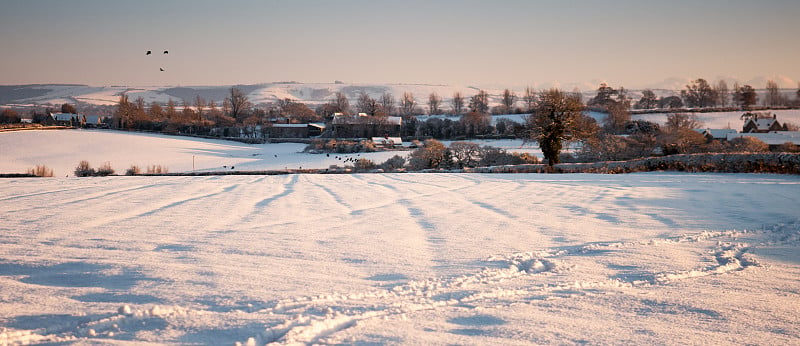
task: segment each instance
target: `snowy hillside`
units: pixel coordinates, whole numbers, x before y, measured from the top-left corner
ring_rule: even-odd
[[[662,174],[620,175],[387,174],[190,177],[142,177],[1,179],[0,189],[0,344],[267,344],[605,344],[799,344],[800,254],[800,178],[792,175]]]
[[[230,86],[152,87],[135,87],[115,86],[93,87],[81,85],[30,85],[28,86],[3,86],[0,90],[0,105],[7,104],[23,105],[34,104],[47,104],[58,105],[68,102],[72,103],[79,102],[98,105],[112,105],[118,102],[120,95],[127,94],[131,101],[141,97],[147,102],[154,102],[166,103],[171,99],[179,103],[185,100],[192,104],[198,95],[208,101],[214,100],[219,106],[229,93]],[[412,93],[420,106],[424,106],[428,96],[433,92],[446,99],[450,99],[455,92],[461,92],[467,99],[478,92],[479,88],[468,86],[428,85],[418,84],[364,84],[314,83],[270,83],[254,85],[241,85],[235,86],[246,93],[250,101],[255,104],[274,102],[286,98],[311,105],[315,105],[326,102],[333,98],[336,92],[342,92],[354,103],[358,96],[363,91],[376,98],[388,92],[398,100],[406,92]],[[494,105],[500,102],[498,98],[504,89],[484,89],[494,96],[491,100]],[[521,95],[523,90],[516,91]]]
[[[500,104],[500,96],[505,88],[512,90],[521,98],[526,87],[532,87],[535,91],[555,87],[569,91],[580,90],[586,100],[595,96],[598,88],[604,81],[596,80],[588,82],[563,84],[558,82],[536,83],[526,86],[441,85],[415,84],[326,83],[312,83],[282,82],[235,86],[246,93],[250,101],[256,104],[272,102],[286,98],[311,105],[315,105],[329,101],[337,91],[344,93],[353,104],[362,90],[375,99],[386,93],[392,94],[397,101],[406,92],[412,93],[419,106],[424,108],[430,94],[435,92],[444,99],[443,108],[450,109],[449,101],[455,92],[460,92],[467,100],[481,89],[487,91],[490,96],[490,104],[494,106]],[[229,92],[230,86],[93,86],[69,84],[38,84],[36,85],[0,85],[0,105],[19,105],[46,104],[57,105],[80,102],[95,105],[112,105],[118,102],[120,95],[127,94],[131,101],[141,97],[147,102],[154,102],[166,103],[171,99],[179,104],[184,100],[192,104],[198,95],[208,101],[214,100],[219,106]],[[683,89],[695,79],[691,78],[671,78],[647,86],[659,97],[679,95],[679,90]],[[748,84],[759,90],[763,88],[768,80],[775,80],[789,99],[794,99],[797,84],[791,79],[784,76],[774,76],[770,78],[760,77],[747,81],[739,81],[741,85]],[[628,96],[636,101],[641,97],[641,90],[628,88]],[[625,86],[611,83],[610,86],[618,89]],[[736,78],[726,78],[731,86]]]

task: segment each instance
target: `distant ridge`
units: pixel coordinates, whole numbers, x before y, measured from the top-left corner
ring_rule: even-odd
[[[230,85],[187,86],[127,86],[123,85],[103,86],[93,86],[82,84],[56,83],[52,84],[0,85],[0,106],[59,105],[63,103],[82,103],[92,105],[115,105],[124,93],[131,101],[141,97],[146,103],[157,102],[164,104],[171,100],[193,103],[198,96],[207,101],[213,101],[220,105],[232,86],[242,90],[253,104],[269,103],[286,99],[313,105],[324,103],[333,98],[337,92],[345,93],[352,105],[363,91],[375,99],[386,93],[391,93],[397,101],[406,92],[411,93],[421,108],[427,104],[428,95],[435,93],[442,97],[445,106],[457,91],[467,99],[482,89],[490,94],[490,104],[499,104],[500,95],[506,87],[500,86],[463,85],[465,86],[424,83],[348,83],[340,81],[322,83],[290,81],[278,81],[269,83]],[[652,89],[658,97],[676,95],[696,78],[669,78],[640,89],[634,89],[608,82],[610,86],[615,88],[626,87],[629,96],[638,100],[643,89]],[[556,86],[566,91],[579,90],[587,97],[594,96],[599,85],[604,82],[600,80],[582,83],[560,83],[556,81],[529,86],[536,91]],[[788,91],[796,91],[798,86],[793,79],[783,76],[775,76],[771,78],[758,77],[745,82],[739,82],[740,85],[748,84],[759,90],[764,89],[767,80],[773,80]],[[526,86],[508,86],[521,98]],[[733,87],[734,79],[725,78],[729,88]],[[721,79],[707,79],[712,85]]]

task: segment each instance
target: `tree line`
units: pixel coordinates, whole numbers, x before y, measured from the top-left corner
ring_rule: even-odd
[[[641,99],[632,107],[633,101],[625,88],[616,89],[602,83],[594,96],[584,104],[581,92],[566,92],[557,88],[537,91],[527,88],[521,99],[507,88],[500,97],[500,105],[491,110],[488,92],[480,90],[468,99],[458,92],[450,99],[452,114],[460,115],[455,118],[430,117],[423,121],[415,115],[423,113],[414,96],[407,91],[397,102],[389,92],[375,98],[362,91],[352,108],[347,97],[340,92],[313,111],[304,104],[286,99],[271,104],[253,105],[242,91],[234,87],[220,105],[197,96],[192,104],[184,99],[180,105],[171,99],[163,106],[157,102],[146,103],[141,97],[131,102],[126,94],[121,95],[109,125],[120,128],[203,135],[238,136],[254,133],[256,127],[267,127],[276,122],[300,123],[329,122],[336,117],[362,113],[365,118],[381,119],[395,114],[403,118],[400,135],[404,137],[443,139],[465,139],[486,136],[508,136],[538,143],[548,164],[552,165],[562,161],[563,146],[572,143],[581,143],[580,149],[572,154],[582,160],[612,160],[648,156],[655,153],[670,154],[696,152],[702,150],[732,150],[755,143],[732,143],[730,148],[721,148],[719,143],[708,143],[704,137],[694,130],[703,126],[693,115],[678,113],[669,114],[664,125],[640,120],[631,120],[631,109],[661,103],[663,99],[652,100],[653,93],[645,91]],[[679,101],[692,107],[711,107],[724,102],[728,94],[745,109],[757,101],[751,87],[736,85],[733,94],[720,83],[713,87],[702,78],[689,83],[680,93]],[[522,123],[507,119],[492,122],[491,112],[505,113],[518,108],[527,115]],[[775,104],[788,102],[771,80],[764,98]],[[432,92],[427,101],[428,114],[442,113],[444,99]],[[601,110],[608,115],[600,122],[584,114],[588,106]]]

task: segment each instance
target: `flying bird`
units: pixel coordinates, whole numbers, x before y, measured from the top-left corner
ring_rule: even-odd
[[[166,70],[163,68],[159,68],[161,72],[162,70],[162,72]]]
[[[168,54],[169,53],[166,49],[163,53],[164,54]]]
[[[147,52],[146,50],[146,55],[151,55],[152,53],[149,49]]]

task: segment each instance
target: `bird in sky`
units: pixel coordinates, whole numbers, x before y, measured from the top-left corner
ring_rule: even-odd
[[[168,50],[166,50],[162,53],[164,54],[168,54],[169,53]]]
[[[162,72],[166,70],[163,68],[159,68],[161,72],[162,70]]]
[[[146,50],[146,55],[151,55],[152,53],[149,49],[147,52]]]

